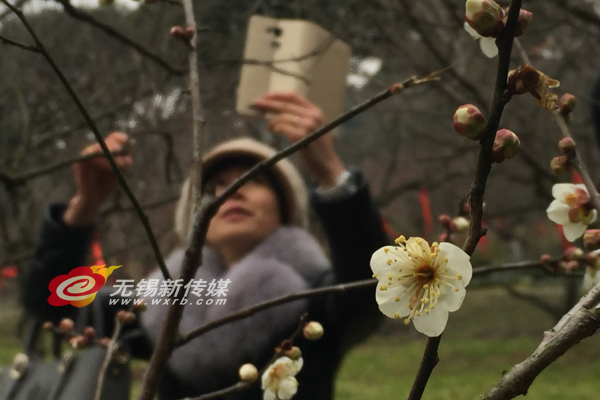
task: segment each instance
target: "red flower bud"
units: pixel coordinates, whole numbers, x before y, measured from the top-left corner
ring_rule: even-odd
[[[59,329],[63,330],[64,331],[72,331],[74,328],[74,324],[73,320],[66,318],[62,320],[61,320],[59,324]]]
[[[84,335],[88,341],[93,341],[95,337],[95,330],[93,327],[89,326],[88,325],[85,329],[84,327]]]
[[[527,29],[531,23],[532,21],[532,13],[529,11],[522,9],[521,8],[517,22],[517,25],[515,29],[515,37],[518,37],[522,35]]]
[[[563,116],[569,115],[574,109],[576,105],[576,97],[570,93],[566,93],[559,99],[558,103],[559,111]]]
[[[583,237],[583,241],[585,248],[589,251],[600,249],[600,229],[590,229],[585,231]]]
[[[567,156],[557,156],[559,157],[554,157],[551,161],[550,166],[552,170],[553,173],[558,176],[559,175],[563,174],[570,171],[571,164]]]
[[[135,321],[136,317],[134,313],[123,310],[119,310],[117,314],[117,318],[123,325],[127,325]]]
[[[171,36],[172,36],[178,39],[185,40],[186,36],[186,33],[184,28],[180,26],[173,26],[170,31]]]
[[[543,264],[548,263],[551,259],[550,255],[546,254],[543,254],[540,256],[539,263]]]
[[[504,12],[499,4],[492,0],[467,0],[466,5],[466,10],[465,19],[470,26],[482,36],[489,37],[496,37],[501,32],[504,27],[503,19],[504,15]]]
[[[507,129],[502,129],[497,131],[495,140],[493,145],[492,156],[495,162],[500,163],[506,159],[510,159],[514,157],[517,153],[520,146],[520,140],[515,133]]]
[[[576,154],[576,145],[575,141],[571,138],[564,138],[559,141],[558,146],[559,150],[569,159],[575,158]]]
[[[453,117],[455,131],[463,136],[473,140],[480,140],[484,134],[487,124],[487,120],[479,109],[475,106],[471,104],[466,104],[457,108]]]
[[[579,248],[574,246],[570,246],[565,252],[565,259],[568,261],[578,260],[584,256],[584,252]]]

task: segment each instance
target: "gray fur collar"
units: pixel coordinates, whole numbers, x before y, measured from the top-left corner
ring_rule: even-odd
[[[241,260],[230,268],[226,266],[221,257],[208,246],[203,249],[203,264],[194,278],[210,282],[214,279],[229,280],[226,305],[196,305],[197,300],[202,298],[206,300],[212,297],[188,295],[190,302],[185,308],[180,326],[180,332],[186,332],[231,313],[271,298],[309,289],[331,266],[316,240],[301,228],[282,226]],[[256,363],[262,352],[284,339],[283,335],[297,323],[298,319],[307,309],[307,300],[299,300],[258,313],[253,316],[218,328],[175,350],[169,362],[170,370],[186,384],[203,392],[215,390],[234,382],[238,367],[247,362]],[[142,323],[153,343],[157,340],[168,306],[162,305],[152,305],[152,299],[147,299],[148,310],[142,314]],[[167,260],[167,266],[173,277],[177,279],[184,254],[183,248],[172,253]],[[156,271],[147,278],[161,278],[160,271]]]

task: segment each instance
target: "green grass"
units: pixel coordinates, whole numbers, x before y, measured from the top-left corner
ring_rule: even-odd
[[[502,373],[531,354],[540,342],[543,331],[555,325],[552,318],[532,305],[510,297],[501,289],[478,289],[469,291],[463,307],[457,312],[452,314],[440,346],[440,360],[425,391],[424,400],[473,399],[484,392],[501,378]],[[343,362],[336,384],[336,400],[401,399],[407,397],[422,356],[426,338],[416,332],[412,326],[406,326],[400,321],[389,320],[379,334],[353,349]],[[548,368],[536,379],[525,399],[531,400],[600,400],[600,341],[597,336],[584,340]],[[20,349],[20,341],[13,336],[18,317],[18,307],[12,301],[0,300],[0,349],[0,365],[6,366]],[[135,361],[132,366],[135,381],[132,387],[132,399],[136,398],[139,388],[139,382],[146,366],[144,362]],[[559,304],[562,293],[558,286],[535,290],[551,303]]]

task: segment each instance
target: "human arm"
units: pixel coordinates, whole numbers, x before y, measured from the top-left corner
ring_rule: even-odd
[[[73,314],[73,306],[53,307],[47,301],[49,294],[48,285],[54,277],[65,274],[74,268],[85,265],[86,258],[95,228],[93,222],[102,203],[115,191],[117,183],[116,178],[106,159],[98,157],[75,164],[73,170],[77,191],[68,204],[56,203],[49,205],[45,210],[39,238],[29,268],[26,272],[22,293],[23,304],[33,313],[48,318],[57,319]],[[106,143],[110,150],[117,150],[127,143],[127,135],[118,132],[107,136]],[[120,168],[124,170],[131,164],[130,148],[125,155],[116,156],[115,160]],[[81,154],[94,153],[100,151],[100,146],[96,144],[86,148]]]
[[[259,109],[276,115],[269,120],[268,127],[269,131],[285,136],[291,143],[295,143],[320,127],[324,124],[323,114],[322,110],[301,95],[293,92],[271,92],[255,100],[253,105]],[[334,147],[333,139],[330,134],[326,134],[299,151],[302,163],[306,169],[316,180],[320,188],[327,189],[335,186],[338,178],[345,168]]]

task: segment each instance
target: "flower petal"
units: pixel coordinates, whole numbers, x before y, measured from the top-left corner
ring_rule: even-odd
[[[280,400],[287,400],[292,398],[296,394],[298,386],[298,383],[295,377],[287,377],[280,382],[277,394]]]
[[[459,290],[456,291],[448,285],[444,285],[440,287],[441,295],[438,304],[434,310],[441,306],[450,312],[457,311],[461,306],[466,295],[466,291],[464,287],[463,280],[457,280],[451,283]]]
[[[416,259],[422,259],[429,263],[431,253],[431,249],[427,241],[419,237],[410,237],[406,242],[406,248],[411,256]]]
[[[590,224],[596,221],[597,217],[597,212],[596,210],[592,210],[592,217],[590,221]]]
[[[264,391],[263,400],[274,400],[276,399],[276,395],[274,392],[269,389],[268,389]]]
[[[489,58],[493,58],[497,56],[498,54],[498,49],[496,45],[495,39],[490,37],[482,37],[480,41],[480,47],[485,56]]]
[[[470,256],[458,247],[448,242],[444,242],[439,245],[440,253],[439,257],[447,257],[448,259],[447,268],[461,275],[464,287],[468,285],[472,277],[472,266],[470,262]]]
[[[560,183],[558,184],[554,184],[552,190],[552,194],[554,198],[563,201],[566,195],[574,193],[576,188],[577,188],[577,185],[572,184],[568,183]]]
[[[546,211],[549,219],[554,222],[558,224],[563,225],[570,223],[568,213],[569,215],[570,207],[563,202],[559,200],[553,200]]]
[[[412,262],[404,250],[394,246],[385,246],[374,252],[371,258],[370,263],[371,268],[378,277],[378,279],[383,280],[387,279],[387,276],[395,276],[398,272],[398,268],[405,268],[412,264]]]
[[[401,287],[399,287],[395,294],[395,295],[383,297],[379,296],[380,291],[379,289],[376,295],[376,298],[379,308],[382,313],[390,318],[394,318],[394,314],[398,314],[398,317],[403,317],[409,315],[411,311],[408,306],[411,297],[403,293],[405,289]],[[396,297],[400,299],[397,303],[395,300]]]
[[[570,242],[574,241],[583,235],[587,227],[587,225],[579,223],[567,223],[563,225],[563,232],[566,239]]]
[[[469,33],[469,34],[473,40],[476,40],[482,38],[482,36],[466,22],[464,24],[464,28],[467,33]]]
[[[422,333],[430,337],[435,337],[441,335],[445,328],[448,320],[448,312],[445,308],[438,305],[434,309],[429,311],[429,314],[422,314],[419,316],[414,318],[413,322],[417,330]]]

